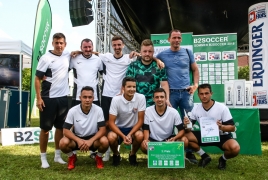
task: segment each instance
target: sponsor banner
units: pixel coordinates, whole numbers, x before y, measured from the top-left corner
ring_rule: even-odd
[[[148,168],[185,168],[184,148],[184,142],[148,142]]]
[[[159,53],[165,50],[170,48],[170,43],[168,41],[169,34],[168,33],[166,34],[151,34],[151,39],[154,45],[154,56],[155,56]],[[186,48],[192,50],[193,50],[192,43],[192,34],[194,33],[182,33],[182,40],[181,47]]]
[[[39,143],[39,137],[41,129],[37,127],[33,127],[31,128],[2,128],[1,131],[2,142],[2,146],[15,145],[30,144]],[[54,142],[55,127],[53,129],[49,131],[49,142]]]
[[[196,61],[198,66],[200,75],[200,79],[199,84],[209,83],[212,87],[213,95],[213,99],[220,102],[224,102],[224,82],[229,80],[233,80],[238,78],[237,58],[237,33],[229,33],[227,34],[219,34],[197,35],[193,35],[193,49],[195,61]],[[195,102],[200,102],[196,92],[194,98]]]
[[[250,78],[253,82],[253,94],[254,100],[253,105],[259,108],[268,108],[267,96],[268,84],[268,70],[267,72],[268,64],[268,26],[268,22],[267,13],[268,3],[267,2],[263,3],[259,3],[251,6],[248,11],[249,35],[249,52]]]
[[[37,8],[35,24],[34,30],[33,45],[31,72],[31,81],[30,100],[29,119],[31,118],[31,114],[34,103],[35,95],[35,90],[34,86],[35,78],[35,74],[38,62],[40,58],[46,51],[47,45],[52,27],[52,15],[50,5],[48,1],[49,0],[39,0],[39,2]]]

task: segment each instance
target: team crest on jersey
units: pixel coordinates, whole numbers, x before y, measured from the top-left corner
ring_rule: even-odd
[[[138,109],[137,108],[133,108],[132,112],[135,113],[136,113]]]
[[[254,7],[249,13],[248,17],[249,23],[250,23],[262,18],[266,18],[267,17],[266,12],[266,6],[265,4],[261,4],[259,5]]]

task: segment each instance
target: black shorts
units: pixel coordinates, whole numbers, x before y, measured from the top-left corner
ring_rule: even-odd
[[[171,135],[171,136],[161,141],[156,140],[150,137],[149,136],[149,141],[152,142],[165,142],[169,139],[176,136],[177,135]]]
[[[128,128],[119,128],[122,133],[126,136],[127,136],[132,129],[132,127]],[[118,137],[118,145],[120,145],[124,140],[119,136]]]
[[[47,131],[51,130],[53,126],[58,129],[62,129],[63,127],[68,110],[68,100],[67,96],[63,96],[65,97],[51,98],[42,98],[44,102],[45,106],[44,108],[43,106],[43,112],[39,111],[40,117],[40,128]]]
[[[198,145],[201,146],[215,146],[219,147],[223,152],[225,150],[222,147],[224,143],[230,139],[234,139],[233,138],[231,134],[224,135],[220,135],[220,142],[204,143],[202,143],[201,136],[201,132],[199,131],[192,131],[192,132],[198,141]]]
[[[102,96],[101,99],[101,107],[103,111],[104,115],[105,121],[108,121],[109,119],[109,111],[112,99],[112,97]]]
[[[73,98],[72,103],[72,107],[73,107],[81,103],[81,101],[79,100],[74,100]],[[93,101],[93,104],[100,106],[100,103],[98,99],[97,101]]]
[[[88,140],[94,136],[95,135],[89,135],[91,136],[83,137],[78,137],[85,140]],[[77,142],[74,141],[76,145],[72,150],[80,150],[80,148],[78,146]],[[90,150],[94,152],[97,150],[97,149],[93,147],[94,143],[94,141],[92,145],[89,149]]]

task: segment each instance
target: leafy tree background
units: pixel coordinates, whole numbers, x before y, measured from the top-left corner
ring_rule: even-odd
[[[22,90],[26,91],[30,91],[31,74],[31,69],[29,68],[24,68],[22,72]]]
[[[243,66],[245,67],[240,67],[238,71],[238,79],[244,79],[249,80],[249,66]]]

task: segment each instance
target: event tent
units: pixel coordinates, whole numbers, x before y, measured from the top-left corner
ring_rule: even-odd
[[[15,40],[3,38],[0,38],[0,54],[19,54],[23,55],[23,67],[21,68],[31,68],[31,67],[32,49],[23,42],[20,40]]]
[[[20,40],[15,40],[0,38],[0,54],[16,54],[20,55],[20,68],[18,69],[27,68],[31,68],[32,49]],[[19,71],[20,76],[19,81],[19,92],[20,90],[19,96],[20,114],[20,127],[22,127],[22,81],[22,71]],[[22,58],[23,56],[23,60]],[[22,64],[22,68],[21,66]]]

